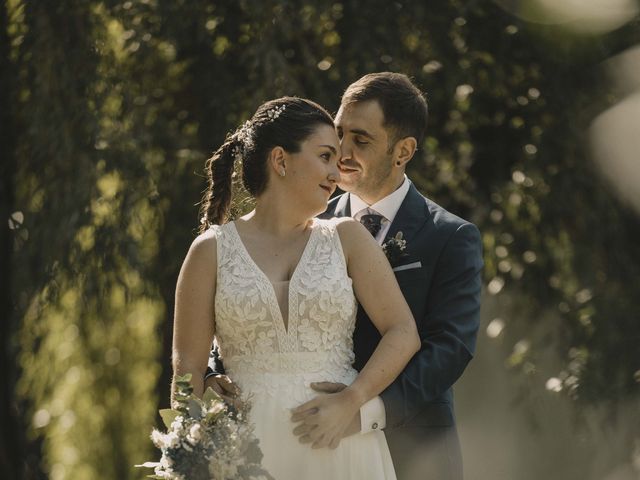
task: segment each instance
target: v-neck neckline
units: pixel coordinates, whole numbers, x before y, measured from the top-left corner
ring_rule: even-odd
[[[272,317],[277,312],[276,326],[282,328],[282,332],[287,338],[291,334],[292,316],[295,320],[297,313],[291,307],[294,281],[297,277],[298,272],[302,265],[306,262],[306,258],[311,247],[313,237],[317,228],[315,228],[315,220],[312,219],[311,232],[300,257],[288,281],[287,304],[288,315],[286,325],[280,304],[275,289],[274,282],[270,279],[253,258],[249,252],[237,229],[235,222],[229,222],[240,246],[240,251],[250,265],[257,271],[259,275],[269,287],[269,291],[272,307]]]

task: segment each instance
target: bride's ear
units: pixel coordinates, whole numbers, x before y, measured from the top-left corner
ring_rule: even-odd
[[[411,136],[399,139],[394,148],[395,165],[399,167],[404,167],[413,157],[417,149],[417,142],[415,138]]]
[[[272,169],[277,176],[284,177],[286,174],[286,160],[287,154],[285,150],[279,146],[275,146],[271,151],[269,155],[268,162],[269,168]]]

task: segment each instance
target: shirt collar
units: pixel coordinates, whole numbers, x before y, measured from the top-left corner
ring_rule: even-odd
[[[400,187],[385,197],[373,204],[369,205],[356,195],[352,193],[349,195],[350,201],[350,209],[352,216],[354,216],[364,209],[369,208],[384,216],[389,222],[393,222],[394,219],[400,207],[410,188],[410,182],[405,174],[404,179]]]

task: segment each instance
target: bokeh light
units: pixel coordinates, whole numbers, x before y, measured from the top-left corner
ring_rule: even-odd
[[[570,30],[586,34],[601,34],[616,29],[633,19],[639,13],[639,7],[637,2],[633,0],[502,0],[494,0],[497,4],[514,15],[529,22],[551,25],[558,25]]]

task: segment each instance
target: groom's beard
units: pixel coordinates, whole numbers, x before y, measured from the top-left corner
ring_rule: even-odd
[[[353,174],[341,175],[341,180],[337,185],[342,191],[353,193],[361,197],[366,197],[377,196],[377,192],[381,191],[389,180],[392,170],[391,154],[383,154],[384,158],[378,159],[371,164],[367,168],[363,168],[362,164],[357,162],[352,161],[341,163],[347,168],[353,168],[357,171]]]

